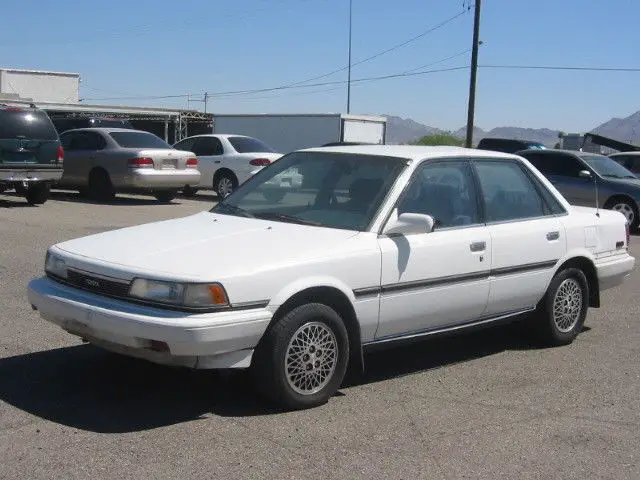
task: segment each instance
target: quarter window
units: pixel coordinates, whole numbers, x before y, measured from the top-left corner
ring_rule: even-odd
[[[532,181],[518,164],[511,162],[482,160],[475,164],[484,199],[486,222],[497,222],[524,219],[543,216],[548,212],[543,199],[536,189]]]
[[[417,174],[407,187],[398,207],[399,213],[419,213],[433,216],[435,223],[435,229],[457,227],[476,224],[480,222],[477,199],[471,168],[469,162],[451,161],[446,162],[429,163],[418,169]]]

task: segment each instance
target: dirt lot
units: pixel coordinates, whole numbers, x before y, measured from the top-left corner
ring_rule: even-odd
[[[433,340],[367,355],[367,372],[344,387],[328,404],[316,409],[291,413],[274,412],[255,396],[245,377],[168,368],[113,355],[91,347],[40,319],[25,301],[27,280],[41,274],[46,247],[55,242],[123,226],[186,215],[210,208],[216,197],[199,195],[197,200],[176,199],[172,205],[160,205],[150,197],[121,197],[111,205],[84,204],[73,194],[55,193],[53,199],[41,207],[28,207],[22,198],[0,194],[0,452],[0,478],[222,478],[226,479],[265,478],[356,478],[433,479],[486,478],[639,479],[640,473],[640,277],[637,270],[623,286],[603,295],[603,308],[590,310],[584,331],[570,347],[542,350],[529,345],[513,327],[495,328],[455,338]],[[632,240],[632,253],[640,255],[638,236]]]

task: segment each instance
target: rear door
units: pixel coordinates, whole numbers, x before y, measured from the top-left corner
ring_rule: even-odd
[[[60,183],[64,186],[82,186],[88,184],[88,177],[91,170],[98,162],[98,156],[106,146],[106,143],[102,136],[94,132],[86,131],[70,131],[62,134],[61,138],[65,153],[64,174]]]
[[[578,173],[582,170],[591,170],[586,164],[571,154],[563,153],[552,153],[530,152],[528,151],[519,153],[527,159],[556,187],[570,204],[584,206],[592,206],[594,203],[594,190],[593,181],[589,179],[581,178]]]
[[[37,166],[44,166],[57,167],[58,148],[60,144],[57,132],[45,111],[15,107],[0,109],[0,167],[7,169],[33,168]]]
[[[517,160],[503,159],[478,159],[474,164],[482,194],[486,223],[491,239],[491,277],[490,292],[486,315],[494,316],[513,313],[534,307],[543,295],[546,287],[551,279],[556,264],[566,253],[565,231],[560,217],[566,213],[563,208],[541,182]]]

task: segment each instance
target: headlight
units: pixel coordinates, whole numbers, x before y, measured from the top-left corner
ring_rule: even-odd
[[[218,306],[226,306],[228,302],[226,293],[221,285],[217,283],[205,284],[188,284],[137,278],[132,283],[129,292],[130,296],[154,302],[185,306],[195,308]]]
[[[67,279],[67,269],[66,262],[60,257],[54,254],[47,252],[45,263],[45,272],[60,278]]]

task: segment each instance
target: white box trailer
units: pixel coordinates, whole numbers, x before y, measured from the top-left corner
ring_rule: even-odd
[[[221,134],[235,134],[251,136],[261,140],[278,152],[287,153],[299,149],[317,147],[330,143],[341,142],[352,142],[376,144],[384,144],[386,137],[386,117],[344,114],[213,114],[213,132]]]

